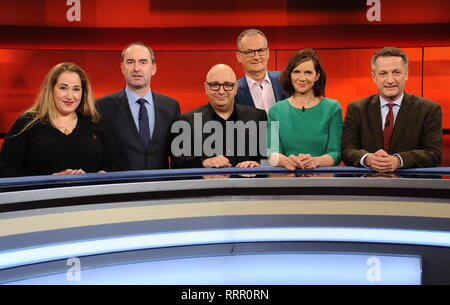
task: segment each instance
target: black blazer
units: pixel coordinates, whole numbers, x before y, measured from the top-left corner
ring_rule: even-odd
[[[172,124],[177,118],[180,112],[180,107],[178,102],[171,98],[152,91],[153,98],[155,109],[155,125],[151,142],[149,148],[145,151],[140,139],[139,133],[132,116],[125,90],[123,90],[97,99],[96,104],[99,111],[106,125],[114,136],[120,155],[118,162],[123,170],[133,170],[164,169],[169,168],[170,144],[170,128]]]

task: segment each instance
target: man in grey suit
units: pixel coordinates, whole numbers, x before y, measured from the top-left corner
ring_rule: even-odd
[[[344,163],[349,166],[362,166],[371,168],[378,172],[392,172],[399,168],[437,167],[441,162],[442,140],[442,116],[441,107],[436,103],[430,100],[404,92],[404,88],[408,77],[408,57],[403,51],[397,48],[389,47],[376,52],[372,58],[372,78],[378,89],[379,93],[350,103],[347,109],[343,132],[342,153]]]
[[[237,59],[242,65],[245,74],[238,82],[238,90],[235,99],[236,103],[250,106],[267,111],[272,105],[278,101],[286,99],[290,96],[283,92],[282,88],[279,82],[280,71],[268,71],[267,66],[269,58],[269,51],[267,38],[262,32],[256,29],[249,29],[244,31],[238,36],[237,43],[237,51],[236,55]]]
[[[174,99],[152,91],[150,87],[151,79],[157,71],[154,54],[151,48],[140,42],[136,42],[127,46],[122,53],[121,70],[127,86],[121,91],[97,99],[97,107],[106,125],[113,134],[119,149],[120,155],[118,162],[123,170],[133,170],[162,169],[169,168],[170,144],[170,129],[172,122],[176,120],[180,112],[179,103]]]

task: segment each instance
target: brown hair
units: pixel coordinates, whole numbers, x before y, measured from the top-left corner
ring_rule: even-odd
[[[295,93],[295,90],[292,84],[291,75],[292,71],[301,63],[311,60],[313,63],[316,73],[320,73],[319,79],[315,82],[313,88],[314,96],[325,96],[326,75],[321,65],[319,58],[316,53],[313,49],[308,48],[301,50],[293,55],[289,61],[285,69],[281,72],[280,79],[280,83],[282,87],[285,92],[291,95]]]
[[[155,55],[153,51],[150,47],[145,44],[141,42],[133,42],[124,48],[121,54],[121,62],[123,62],[125,57],[125,52],[132,46],[137,45],[141,46],[145,48],[149,51],[152,62],[152,64],[155,63]]]

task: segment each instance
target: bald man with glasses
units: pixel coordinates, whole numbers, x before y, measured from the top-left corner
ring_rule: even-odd
[[[281,100],[288,98],[288,94],[284,93],[279,82],[280,71],[268,71],[267,68],[269,57],[269,50],[266,36],[260,31],[256,29],[249,29],[244,31],[238,36],[237,43],[237,49],[236,56],[239,63],[241,63],[245,74],[238,82],[238,89],[236,97],[236,103],[247,105],[268,111],[272,105]]]
[[[267,122],[267,112],[249,106],[236,104],[234,100],[237,92],[237,83],[235,73],[228,65],[219,64],[212,67],[208,73],[204,84],[205,92],[209,99],[209,103],[179,116],[179,120],[172,125],[172,153],[175,157],[173,166],[179,168],[191,168],[200,167],[211,168],[236,167],[243,168],[260,166],[260,160],[265,156],[265,132],[260,127],[260,122]],[[264,141],[261,146],[260,140]]]

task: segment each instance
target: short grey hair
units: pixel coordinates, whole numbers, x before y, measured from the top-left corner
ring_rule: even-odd
[[[408,68],[408,58],[407,54],[400,49],[395,47],[385,47],[379,51],[375,52],[373,56],[372,55],[371,63],[372,71],[375,71],[376,64],[376,60],[380,57],[398,57],[402,58],[403,63],[405,64],[406,68]]]
[[[245,30],[238,36],[237,41],[237,49],[240,50],[240,44],[242,39],[246,36],[251,36],[259,34],[260,35],[265,39],[266,43],[268,42],[267,39],[267,38],[263,32],[257,29],[248,29],[246,30]]]

